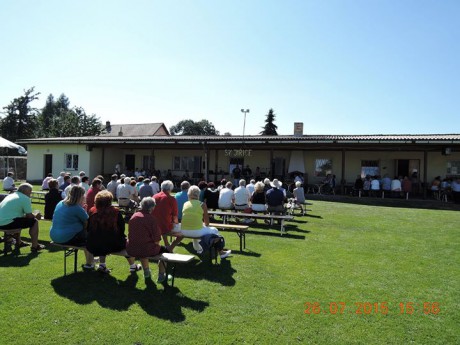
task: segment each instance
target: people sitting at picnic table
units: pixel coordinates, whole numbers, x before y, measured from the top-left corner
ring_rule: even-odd
[[[85,175],[81,177],[80,176],[81,181],[79,185],[80,186],[84,188],[87,193],[91,187],[88,183],[89,181],[89,177]]]
[[[42,187],[41,187],[43,191],[45,191],[49,190],[49,181],[54,178],[53,177],[52,173],[48,173],[47,175],[42,182]]]
[[[63,179],[62,185],[61,183],[59,186],[59,190],[62,192],[70,185],[71,177],[70,175],[66,174],[62,177]],[[59,179],[58,180],[59,182]]]
[[[282,184],[278,179],[274,179],[271,183],[272,188],[267,191],[266,195],[267,205],[268,205],[267,210],[268,212],[279,213],[285,213],[285,209],[284,204],[286,199],[285,195],[281,189],[282,188]]]
[[[249,192],[246,187],[246,183],[245,179],[240,179],[239,182],[239,187],[237,187],[234,191],[234,209],[237,210],[244,210],[249,207],[250,199],[251,196]]]
[[[151,279],[151,273],[148,258],[163,253],[169,253],[168,249],[164,246],[159,245],[162,237],[160,229],[158,225],[157,219],[152,213],[155,207],[155,200],[149,196],[140,201],[141,211],[135,212],[129,221],[128,239],[126,243],[126,251],[130,256],[139,258],[143,269],[144,277],[147,281]],[[158,263],[159,270],[157,283],[163,283],[167,278],[165,273],[166,271],[166,264],[160,260]]]
[[[256,181],[255,179],[251,179],[249,183],[246,185],[246,189],[248,190],[250,196],[252,196],[253,193],[255,189],[255,185]]]
[[[62,191],[61,195],[63,199],[65,199],[70,190],[73,186],[79,186],[81,181],[79,176],[72,176],[70,180],[70,184]],[[85,192],[86,194],[86,189]]]
[[[52,224],[50,230],[50,236],[53,241],[59,244],[63,244],[77,246],[85,246],[87,237],[87,225],[88,215],[85,209],[85,189],[79,186],[72,186],[69,192],[64,200],[58,203],[54,212]],[[90,270],[94,269],[94,258],[90,252],[85,248],[84,250],[86,259],[86,263],[83,265],[83,269]]]
[[[131,183],[131,178],[127,177],[125,177],[123,183],[118,186],[117,189],[117,197],[119,206],[133,208],[137,205],[136,195],[135,188],[131,186],[130,181]]]
[[[156,205],[153,210],[153,214],[156,218],[159,227],[161,232],[164,243],[170,252],[173,252],[174,247],[181,242],[182,238],[180,235],[172,235],[176,237],[172,243],[169,243],[168,235],[173,229],[176,223],[178,225],[178,209],[176,199],[171,194],[174,187],[173,182],[169,180],[166,180],[161,183],[161,191],[153,196]]]
[[[374,176],[371,180],[371,182],[370,191],[372,196],[377,196],[377,194],[380,190],[380,181],[378,176]]]
[[[204,194],[207,188],[207,182],[203,181],[199,181],[198,185],[197,185],[200,190],[200,194],[199,199],[201,202],[204,202]]]
[[[199,201],[200,189],[196,186],[191,186],[188,191],[188,196],[189,200],[184,204],[182,218],[182,222],[176,226],[173,233],[179,233],[183,236],[193,238],[193,247],[200,255],[203,251],[203,249],[199,242],[201,237],[212,234],[219,235],[218,229],[209,226],[209,217],[206,204]],[[231,250],[221,249],[219,252],[220,258],[223,259],[227,257],[231,254]],[[218,239],[216,236],[216,242]]]
[[[412,182],[406,174],[402,182],[402,189],[405,194],[413,192],[412,191]]]
[[[266,185],[262,182],[260,181],[255,184],[255,189],[250,198],[252,211],[259,212],[264,212],[267,210],[266,199],[266,195],[264,191],[264,186]]]
[[[397,177],[399,176],[395,176],[393,180],[391,182],[391,188],[392,196],[395,197],[400,197],[401,195],[402,187],[401,180]]]
[[[363,190],[363,186],[364,182],[360,175],[358,174],[352,189],[352,194],[353,196],[357,196],[361,194],[359,192]]]
[[[14,177],[14,173],[12,172],[8,172],[6,177],[4,178],[3,183],[3,189],[6,191],[12,192],[17,190],[16,186],[15,188]]]
[[[152,186],[150,184],[150,179],[146,178],[141,182],[144,183],[140,186],[139,191],[139,199],[141,200],[146,197],[152,197],[154,194]]]
[[[45,246],[38,243],[39,225],[38,220],[42,219],[40,213],[33,214],[30,196],[32,191],[33,186],[27,183],[21,183],[16,192],[15,192],[6,196],[0,204],[0,229],[5,230],[22,229],[29,228],[29,233],[32,243],[31,251],[36,252],[45,248]],[[30,245],[21,241],[20,233],[15,235],[16,247],[22,247]]]
[[[107,191],[99,191],[95,197],[95,205],[88,210],[89,217],[88,221],[86,247],[91,254],[99,257],[99,264],[98,271],[104,273],[110,273],[110,269],[106,265],[106,256],[111,253],[120,252],[126,248],[125,223],[122,215],[118,208],[112,206],[113,197],[111,193]],[[141,270],[141,265],[135,264],[135,258],[130,256],[125,256],[130,266],[129,268],[130,272],[135,272]]]
[[[296,188],[293,190],[294,200],[297,206],[298,205],[299,205],[302,211],[302,215],[306,214],[305,213],[304,205],[306,201],[305,196],[304,187],[303,189],[302,185],[300,181],[297,181],[295,184]]]
[[[48,182],[49,192],[45,194],[44,218],[48,220],[52,220],[55,209],[57,205],[62,199],[61,193],[58,189],[58,182],[56,179],[52,179]]]
[[[382,190],[386,192],[390,192],[392,190],[391,185],[392,185],[392,181],[388,174],[385,174],[383,178],[382,177],[381,186]]]
[[[365,195],[369,196],[371,187],[371,179],[370,175],[366,175],[366,176],[363,182],[363,191]]]
[[[187,181],[182,181],[180,187],[181,191],[175,194],[175,198],[177,203],[178,213],[178,222],[180,222],[181,221],[183,205],[188,201],[188,197],[187,193],[190,186],[190,183]]]
[[[99,178],[94,178],[91,185],[90,189],[86,192],[86,203],[87,211],[88,211],[94,206],[95,202],[95,198],[98,193],[102,190],[101,188],[102,182]]]
[[[227,181],[225,185],[225,188],[221,189],[219,193],[219,197],[218,204],[219,208],[225,210],[233,209],[234,207],[234,192],[232,189],[233,185],[231,181]]]

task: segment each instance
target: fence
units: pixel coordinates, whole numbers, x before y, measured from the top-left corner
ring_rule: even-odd
[[[8,172],[13,172],[16,180],[26,180],[27,164],[27,157],[17,156],[0,156],[0,179],[4,179]]]

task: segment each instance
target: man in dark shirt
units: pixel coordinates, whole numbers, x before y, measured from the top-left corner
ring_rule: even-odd
[[[238,164],[237,164],[235,168],[232,170],[232,174],[234,179],[234,185],[237,186],[239,185],[239,181],[241,178],[241,174],[242,172]]]
[[[64,178],[64,182],[63,184],[59,186],[59,190],[64,191],[66,187],[70,185],[71,176],[69,175],[65,175]]]
[[[267,191],[266,198],[268,207],[266,211],[271,212],[284,213],[285,211],[284,205],[285,197],[285,196],[282,190],[280,189],[282,185],[281,182],[276,179],[274,179],[270,186],[274,187]]]

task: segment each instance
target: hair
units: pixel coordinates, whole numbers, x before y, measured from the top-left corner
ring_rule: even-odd
[[[102,181],[100,179],[96,178],[94,178],[91,185],[93,187],[97,187],[97,186],[102,184]]]
[[[80,182],[80,177],[78,176],[73,176],[71,179],[71,183],[74,184],[79,184]]]
[[[266,185],[270,184],[270,180],[267,178],[264,179],[264,184]]]
[[[135,185],[136,187],[136,181],[135,180],[131,180],[130,185],[134,187]]]
[[[146,197],[142,199],[140,203],[141,210],[144,211],[150,212],[155,206],[156,205],[155,200],[151,197]]]
[[[112,193],[106,190],[104,190],[99,192],[98,192],[95,197],[95,205],[97,209],[111,206],[113,200],[113,196]]]
[[[149,184],[150,183],[150,179],[147,178],[143,180],[144,185],[145,184]]]
[[[84,171],[80,171],[79,176],[84,176],[85,174],[85,172]]]
[[[183,181],[181,184],[181,190],[183,190],[184,191],[189,189],[190,187],[190,183],[187,181]]]
[[[226,185],[227,181],[226,179],[222,179],[221,181],[221,185],[224,186]]]
[[[8,171],[7,176],[11,177],[15,175],[14,174],[13,172],[9,172]]]
[[[118,179],[118,175],[117,174],[113,174],[111,177],[112,180],[117,180]]]
[[[203,181],[200,181],[198,184],[198,186],[201,190],[207,187],[207,182]]]
[[[169,180],[166,180],[161,183],[161,190],[164,192],[169,192],[173,190],[174,186],[173,182]]]
[[[18,192],[20,192],[24,194],[29,193],[33,190],[33,186],[31,184],[27,183],[22,183],[18,188]]]
[[[213,182],[209,182],[207,185],[208,188],[215,188],[215,184]]]
[[[131,180],[129,177],[125,177],[123,181],[125,185],[126,184],[130,184]]]
[[[50,179],[48,183],[49,189],[54,189],[58,188],[58,183],[57,179]]]
[[[68,175],[65,175],[64,177],[64,181],[66,181],[72,178]]]
[[[96,178],[100,179],[103,183],[104,180],[104,177],[101,175],[97,175]]]
[[[199,187],[194,185],[190,187],[187,193],[189,199],[193,199],[197,200],[199,199],[200,191]]]
[[[228,181],[225,185],[226,188],[231,189],[233,185],[231,181]]]
[[[86,192],[84,188],[79,186],[72,186],[65,199],[64,198],[64,203],[68,206],[77,205],[84,196]]]
[[[255,186],[255,191],[259,192],[264,190],[265,184],[262,182],[260,181],[256,183]]]
[[[48,177],[53,177],[53,174],[52,173],[48,173],[47,176]]]
[[[298,189],[301,185],[301,182],[299,181],[298,180],[295,184],[295,185]]]
[[[81,182],[84,183],[89,180],[89,177],[85,175],[85,177],[84,175],[81,179]]]
[[[142,175],[138,177],[138,182],[140,182],[144,180],[144,175],[143,177]]]
[[[250,182],[251,184],[255,184],[256,180],[255,182],[255,179],[251,179]]]
[[[157,177],[156,176],[152,176],[151,180],[153,181],[157,181]]]
[[[240,179],[239,182],[239,186],[246,186],[246,181],[244,179]]]

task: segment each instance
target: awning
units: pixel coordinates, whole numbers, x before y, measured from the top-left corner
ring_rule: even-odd
[[[17,149],[19,154],[27,154],[27,152],[23,147],[5,139],[2,137],[0,137],[0,148],[4,148]]]
[[[288,173],[299,172],[303,174],[305,174],[305,167],[304,160],[303,151],[291,151],[291,157],[290,157]]]

